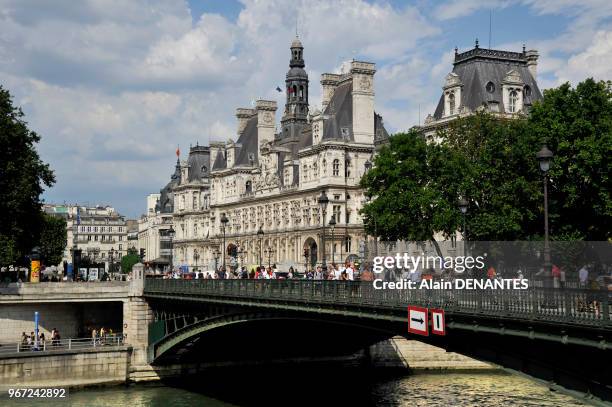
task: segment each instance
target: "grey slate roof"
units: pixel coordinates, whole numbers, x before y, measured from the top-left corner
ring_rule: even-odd
[[[245,166],[258,165],[258,131],[257,126],[258,122],[257,115],[253,115],[247,122],[245,127],[237,142],[241,147],[240,147],[235,160],[235,165]],[[254,159],[253,161],[249,160],[249,154]]]
[[[156,211],[163,213],[172,213],[174,204],[173,200],[174,196],[172,191],[175,186],[179,184],[181,176],[180,166],[180,162],[177,158],[177,161],[174,174],[171,176],[171,180],[164,188],[160,190],[160,197],[158,202],[156,206]]]
[[[322,115],[330,117],[325,121],[322,139],[354,140],[353,134],[352,121],[353,110],[352,101],[352,82],[348,81],[337,86],[328,105]],[[347,133],[343,138],[342,134],[342,128],[346,129]]]
[[[213,170],[218,170],[225,169],[226,167],[226,160],[223,152],[222,151],[218,151],[213,165]]]
[[[535,80],[528,69],[523,54],[510,52],[476,48],[465,53],[456,55],[452,72],[458,75],[463,84],[461,105],[465,106],[473,111],[482,105],[492,101],[498,102],[500,112],[505,112],[502,95],[502,83],[508,72],[514,70],[518,72],[522,81],[531,88],[531,95],[525,95],[524,104],[529,105],[543,97]],[[443,117],[444,111],[444,94],[440,98],[433,117],[439,119]],[[486,86],[489,81],[496,87],[493,93],[487,92]],[[465,57],[466,53],[470,55]]]
[[[195,146],[190,149],[189,157],[188,160],[189,172],[188,181],[200,180],[203,178],[208,177],[210,170],[210,151],[208,147],[200,146]]]

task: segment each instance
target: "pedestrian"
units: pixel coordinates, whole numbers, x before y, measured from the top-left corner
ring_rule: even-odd
[[[27,334],[24,332],[22,332],[21,343],[22,347],[27,347],[29,343],[29,340]]]
[[[551,273],[553,280],[553,287],[555,288],[559,288],[559,286],[561,271],[559,267],[557,265],[553,264],[551,269]]]
[[[496,272],[494,267],[492,266],[490,266],[487,271],[487,278],[490,279],[494,279],[496,276]]]
[[[579,275],[580,288],[586,288],[589,280],[589,271],[586,265],[583,265],[580,269],[578,273]]]
[[[94,328],[91,335],[94,348],[96,346],[97,336],[98,334],[96,329]]]
[[[316,280],[321,280],[323,279],[323,275],[322,271],[321,266],[317,266],[316,270],[313,276],[313,279]]]

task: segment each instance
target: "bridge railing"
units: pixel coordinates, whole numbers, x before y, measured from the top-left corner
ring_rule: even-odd
[[[486,289],[482,290],[432,289],[375,289],[372,282],[347,281],[299,280],[253,280],[247,279],[225,280],[199,280],[147,279],[145,283],[145,295],[168,296],[187,296],[254,299],[264,301],[290,301],[311,304],[350,305],[375,308],[404,309],[408,305],[418,305],[433,308],[441,308],[457,314],[475,314],[512,317],[524,319],[537,319],[588,325],[610,325],[610,292],[603,290],[566,289],[544,288],[531,288],[524,290],[502,290]]]

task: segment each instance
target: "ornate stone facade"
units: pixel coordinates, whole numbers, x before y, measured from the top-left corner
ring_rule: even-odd
[[[286,102],[279,132],[275,131],[277,105],[275,101],[258,100],[254,109],[238,108],[237,141],[218,142],[191,150],[188,161],[180,164],[181,175],[177,184],[173,186],[174,202],[173,221],[176,234],[174,241],[174,266],[186,266],[191,270],[209,270],[224,263],[234,266],[276,263],[282,270],[294,265],[303,270],[306,262],[310,266],[324,262],[322,246],[325,239],[325,260],[338,262],[359,257],[360,244],[365,238],[362,221],[359,211],[365,201],[359,182],[375,150],[375,142],[388,137],[381,118],[374,110],[374,84],[375,64],[353,60],[350,72],[341,75],[322,74],[323,100],[322,110],[310,110],[308,102],[308,77],[304,69],[303,46],[297,37],[291,45],[290,67],[286,80]],[[324,217],[317,198],[324,192],[329,199]],[[333,216],[336,224],[333,234],[328,224]],[[226,217],[228,221],[224,226],[220,220]],[[207,158],[195,159],[197,154]],[[323,240],[323,222],[326,226]]]

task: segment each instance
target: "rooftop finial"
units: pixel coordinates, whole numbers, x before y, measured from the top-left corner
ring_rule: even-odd
[[[522,47],[522,52],[525,53],[526,51],[526,47],[524,43]]]
[[[459,54],[458,53],[458,48],[456,45],[454,49],[455,55]]]
[[[475,43],[475,48],[479,48],[479,43],[478,38],[476,38]]]

